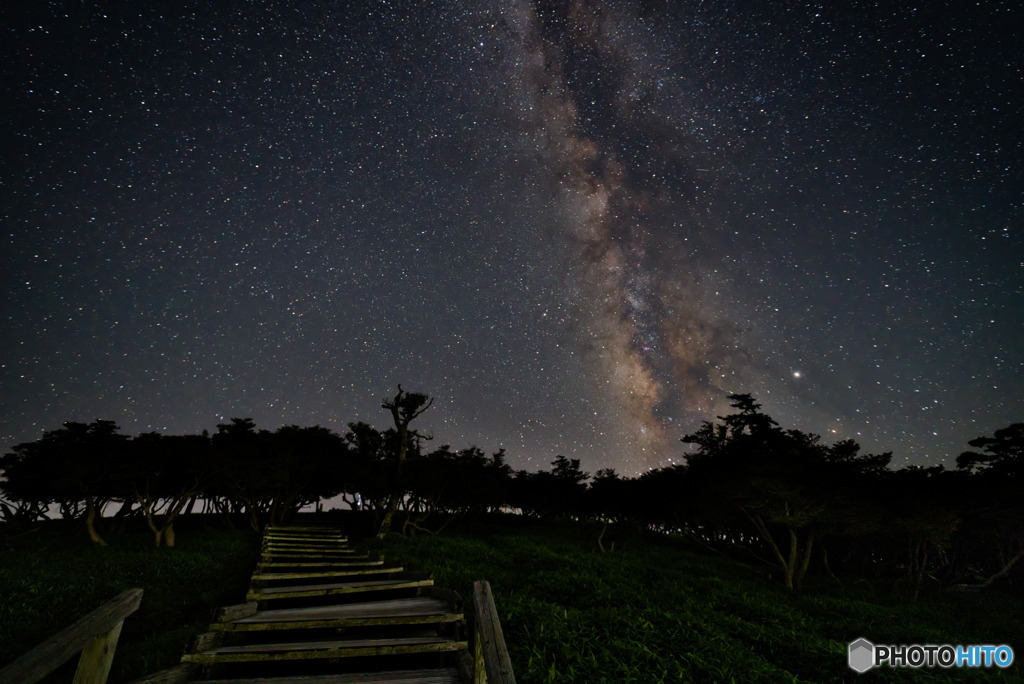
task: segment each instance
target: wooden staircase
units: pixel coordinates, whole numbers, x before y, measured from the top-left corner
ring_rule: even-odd
[[[350,549],[346,536],[329,527],[292,525],[269,527],[264,536],[260,562],[253,574],[245,603],[218,609],[209,631],[195,638],[178,666],[137,681],[151,683],[260,681],[269,684],[297,684],[304,681],[327,684],[395,682],[433,684],[488,681],[483,666],[470,655],[462,602],[456,593],[434,586],[430,575],[412,572]],[[490,681],[515,682],[504,654],[507,676],[492,677]]]

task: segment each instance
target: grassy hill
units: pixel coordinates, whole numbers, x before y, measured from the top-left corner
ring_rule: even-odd
[[[728,559],[690,548],[679,540],[651,537],[619,539],[616,551],[597,553],[594,538],[575,526],[547,527],[519,524],[481,526],[470,533],[447,532],[440,537],[388,538],[383,552],[413,568],[434,570],[436,584],[450,587],[469,598],[474,579],[490,580],[517,676],[520,682],[812,682],[877,681],[908,682],[1024,681],[1024,602],[1004,595],[939,594],[913,601],[878,594],[868,586],[815,588],[800,596],[785,590],[774,580]],[[1011,644],[1020,655],[1009,671],[877,669],[859,676],[847,667],[847,645],[860,636],[881,644]]]
[[[242,601],[258,554],[259,538],[251,533],[218,529],[186,529],[180,533],[177,548],[154,549],[152,534],[142,531],[109,536],[110,547],[94,548],[81,533],[70,537],[59,520],[46,529],[0,547],[0,665],[5,665],[125,589],[141,586],[145,591],[139,610],[125,620],[112,668],[111,682],[125,681],[177,663],[191,635],[206,631],[214,607]],[[49,681],[72,681],[74,661],[57,672]]]
[[[1001,594],[936,594],[914,602],[863,585],[811,587],[803,596],[787,592],[770,576],[676,540],[656,536],[618,537],[614,552],[597,553],[592,531],[576,525],[545,526],[509,517],[432,537],[374,539],[361,542],[416,570],[433,571],[437,585],[451,587],[469,599],[473,580],[490,580],[519,682],[907,682],[1024,681],[1024,601]],[[61,532],[41,532],[0,548],[0,665],[7,662],[128,587],[141,586],[146,591],[140,611],[126,621],[111,680],[123,681],[176,663],[189,636],[206,630],[212,607],[241,601],[256,559],[258,539],[249,532],[189,529],[184,524],[177,549],[153,549],[148,533],[113,535],[110,548],[94,548]],[[847,644],[860,636],[877,643],[1010,644],[1018,652],[1018,663],[1007,671],[877,670],[858,676],[845,665]]]

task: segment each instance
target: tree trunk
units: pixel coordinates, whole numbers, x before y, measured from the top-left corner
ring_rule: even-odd
[[[377,537],[381,539],[389,532],[391,527],[393,518],[398,508],[400,496],[397,494],[393,494],[390,498],[382,521],[378,532]]]
[[[164,531],[164,544],[166,547],[173,548],[175,545],[175,539],[176,539],[173,520],[168,523]]]
[[[87,532],[91,541],[95,544],[101,546],[106,546],[108,545],[96,530],[95,525],[97,513],[94,497],[88,497],[86,501],[87,510],[85,520]],[[100,512],[99,517],[103,517]]]
[[[914,601],[918,600],[920,591],[926,571],[928,559],[928,548],[926,543],[922,543],[922,551],[918,562],[914,579],[914,587],[912,597]]]
[[[249,506],[249,518],[251,529],[255,532],[260,532],[260,526],[257,508],[256,509],[256,505],[253,504]]]
[[[607,530],[608,525],[607,521],[602,521],[602,526],[599,534],[597,540],[597,544],[599,549],[601,553],[605,553],[606,550],[603,544],[603,539]]]
[[[1014,565],[1024,557],[1024,551],[1021,551],[1012,559],[999,571],[980,584],[960,584],[950,587],[951,590],[960,591],[978,591],[988,588],[997,580],[1009,574]]]
[[[163,530],[157,527],[155,522],[152,502],[147,499],[143,500],[140,496],[140,502],[144,510],[147,526],[154,535],[154,545],[157,549],[161,546],[163,535]]]
[[[795,587],[799,591],[802,587],[802,582],[808,570],[812,555],[815,539],[815,534],[812,528],[808,533],[806,544],[803,552],[803,556],[797,571]]]
[[[793,574],[792,569],[795,564],[795,547],[794,532],[790,530],[791,539],[790,554],[792,559],[788,564],[786,559],[763,519],[758,515],[754,515],[741,506],[742,511],[755,526],[762,538],[769,546],[783,574],[786,588],[793,590]]]
[[[837,577],[831,568],[828,558],[828,553],[823,544],[819,543],[818,545],[822,553],[822,560],[823,566],[830,577],[838,584],[842,584],[842,582],[838,576]]]

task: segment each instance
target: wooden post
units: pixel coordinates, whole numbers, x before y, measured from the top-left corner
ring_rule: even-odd
[[[94,639],[83,648],[72,684],[104,684],[109,673],[117,643],[124,621],[120,621],[108,632]]]
[[[489,583],[485,581],[475,581],[474,586],[474,684],[515,684],[515,679]]]
[[[45,677],[77,653],[82,652],[74,679],[75,684],[103,684],[106,680],[124,619],[138,609],[143,593],[143,589],[129,589],[99,607],[16,660],[0,671],[0,682],[17,682],[21,684],[34,684]]]

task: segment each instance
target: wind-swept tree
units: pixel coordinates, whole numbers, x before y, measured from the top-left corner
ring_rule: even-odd
[[[435,534],[463,514],[499,509],[505,502],[511,469],[506,463],[503,449],[489,457],[477,447],[471,447],[455,452],[447,444],[431,453],[408,462],[406,472],[409,494],[406,508],[407,516],[402,531],[407,534],[419,531]]]
[[[512,487],[512,504],[520,509],[525,515],[541,517],[575,517],[584,514],[584,499],[586,492],[586,481],[589,477],[589,473],[582,471],[579,459],[571,459],[559,454],[551,464],[553,470],[533,472],[517,471]]]
[[[139,435],[129,443],[127,456],[122,462],[125,497],[136,501],[143,512],[148,527],[153,534],[155,546],[175,547],[176,538],[174,523],[189,502],[195,500],[205,489],[212,477],[210,439],[205,435],[177,435],[167,436],[153,432]]]
[[[119,434],[117,425],[113,421],[97,420],[91,423],[65,422],[61,429],[45,432],[38,441],[16,445],[0,464],[4,471],[5,481],[2,489],[11,499],[58,504],[63,517],[67,519],[83,518],[89,539],[98,545],[107,545],[99,533],[96,524],[106,503],[116,496],[118,470],[115,466],[119,461],[127,436]]]
[[[977,590],[989,587],[998,579],[1009,576],[1014,567],[1024,563],[1024,423],[1015,423],[994,432],[993,436],[978,437],[967,443],[978,451],[965,451],[957,459],[957,466],[960,471],[973,474],[966,486],[965,498],[969,503],[965,518],[969,531],[966,535],[981,566],[990,568],[984,581],[961,585],[961,589]]]
[[[378,537],[382,537],[390,531],[393,518],[400,502],[405,493],[402,481],[405,462],[414,443],[432,438],[409,429],[410,423],[429,409],[434,400],[425,394],[405,392],[399,384],[397,393],[393,399],[383,399],[381,406],[392,414],[396,432],[395,459],[397,466],[395,489],[391,492],[381,525],[378,531]]]
[[[688,456],[686,478],[705,520],[734,527],[740,540],[752,534],[780,572],[787,589],[800,589],[821,535],[836,524],[834,502],[841,490],[840,485],[851,469],[876,467],[879,461],[887,462],[887,456],[859,458],[846,442],[833,447],[822,444],[818,436],[795,430],[784,430],[772,419],[760,411],[760,405],[749,394],[733,394],[729,398],[737,412],[721,418],[718,424],[706,422],[695,433],[685,436],[682,441],[697,445],[698,451]]]
[[[341,488],[337,471],[347,453],[347,447],[341,437],[323,427],[284,426],[274,432],[256,430],[252,419],[234,419],[229,424],[220,424],[211,439],[216,465],[216,474],[208,492],[233,503],[232,510],[244,509],[252,528],[257,531],[266,523],[277,524],[291,516],[303,506],[339,492]]]
[[[618,523],[636,515],[635,507],[638,501],[635,497],[638,481],[628,478],[621,478],[612,467],[597,470],[587,489],[585,497],[585,506],[587,513],[599,523],[600,529],[596,542],[599,550],[605,553],[604,539],[610,525]],[[614,550],[614,541],[611,541],[610,549]]]
[[[389,436],[364,422],[355,422],[348,425],[348,429],[343,438],[349,450],[349,466],[340,474],[339,483],[343,499],[353,510],[369,510],[375,514],[375,527],[379,527],[380,520],[389,500],[390,485],[395,476],[387,455]]]

